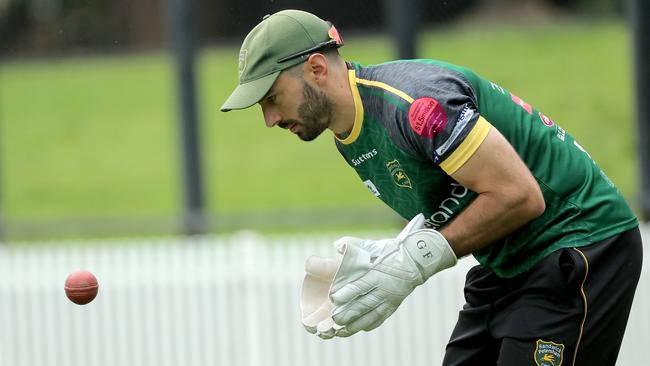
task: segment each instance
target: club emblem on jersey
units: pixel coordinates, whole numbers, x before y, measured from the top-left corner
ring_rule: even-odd
[[[402,168],[398,160],[394,160],[387,163],[386,165],[392,176],[396,184],[401,187],[408,188],[412,188],[411,181]]]
[[[564,345],[551,342],[544,341],[540,339],[536,343],[536,347],[534,355],[536,365],[541,366],[559,366],[562,364],[563,358]]]

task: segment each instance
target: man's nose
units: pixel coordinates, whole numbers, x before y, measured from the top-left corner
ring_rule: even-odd
[[[282,119],[281,115],[280,114],[276,109],[270,108],[264,108],[263,111],[266,126],[270,128],[273,127],[279,123]]]

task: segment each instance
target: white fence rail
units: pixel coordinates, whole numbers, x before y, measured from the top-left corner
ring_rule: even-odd
[[[0,366],[207,366],[284,366],[439,365],[442,359],[444,348],[463,302],[462,291],[465,273],[474,263],[473,259],[464,259],[457,266],[436,276],[416,291],[383,326],[370,333],[361,333],[349,338],[324,341],[304,331],[299,320],[298,294],[303,272],[303,261],[310,254],[332,255],[331,242],[335,237],[264,238],[250,233],[223,238],[137,240],[30,247],[0,247]],[[631,366],[648,365],[643,352],[650,343],[650,317],[646,311],[650,306],[650,272],[644,269],[618,365]],[[80,268],[91,270],[100,280],[100,294],[90,305],[78,306],[68,301],[63,292],[63,283],[69,272]],[[650,242],[650,231],[645,230],[645,243]]]

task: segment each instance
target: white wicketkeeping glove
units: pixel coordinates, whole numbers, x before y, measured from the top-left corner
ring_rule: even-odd
[[[322,282],[331,281],[328,298],[321,293],[328,283],[321,283],[318,290],[305,282],[300,303],[306,302],[307,293],[311,293],[310,298],[320,299],[320,312],[312,311],[309,324],[316,322],[315,330],[306,323],[305,307],[303,304],[303,323],[307,330],[324,338],[336,336],[347,337],[361,330],[369,331],[381,325],[413,290],[417,286],[423,283],[434,274],[456,264],[457,258],[445,238],[437,231],[424,228],[424,215],[415,216],[395,239],[386,239],[377,241],[348,237],[341,238],[335,242],[335,247],[343,257],[333,278],[329,280],[332,270],[330,265]],[[315,263],[321,263],[322,259],[317,259]],[[319,294],[315,298],[313,292]],[[329,262],[333,265],[337,262]]]
[[[305,275],[301,291],[300,303],[303,325],[308,332],[315,334],[325,339],[333,337],[335,331],[343,327],[336,325],[330,315],[334,307],[329,298],[329,290],[335,275],[340,265],[342,257],[334,259],[312,256],[307,259],[305,263]]]

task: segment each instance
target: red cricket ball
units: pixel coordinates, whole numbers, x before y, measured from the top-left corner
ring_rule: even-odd
[[[92,301],[97,295],[99,286],[96,277],[91,272],[84,270],[79,270],[70,274],[66,279],[64,288],[67,297],[76,304],[80,305],[84,305]]]

